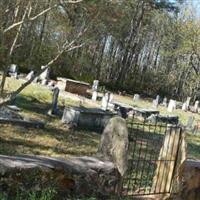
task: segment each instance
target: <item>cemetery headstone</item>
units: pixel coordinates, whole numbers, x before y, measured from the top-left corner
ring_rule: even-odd
[[[194,110],[195,113],[198,113],[199,105],[199,101],[195,101]]]
[[[189,116],[188,119],[186,127],[188,129],[192,129],[193,128],[194,118],[193,116]]]
[[[93,91],[92,96],[92,100],[95,101],[97,100],[98,95],[97,91]]]
[[[58,112],[58,105],[57,107],[58,102],[59,90],[60,92],[59,88],[55,87],[53,90],[52,106],[51,114],[57,114]]]
[[[11,66],[9,68],[9,74],[12,78],[13,77],[17,78],[17,74],[18,68],[16,64],[11,64]]]
[[[48,82],[47,79],[43,79],[41,82],[41,85],[47,85]]]
[[[41,82],[44,80],[46,80],[46,83],[49,78],[49,74],[50,70],[48,67],[45,71],[40,74],[39,78],[41,81]],[[45,67],[46,66],[41,66],[41,69],[44,69]],[[44,83],[45,82],[43,82],[43,83]]]
[[[187,104],[185,103],[183,103],[182,108],[183,111],[187,111],[188,109]]]
[[[163,106],[166,107],[167,107],[167,100],[166,96],[163,100]]]
[[[156,99],[153,100],[153,106],[151,106],[155,109],[157,109],[159,104],[159,100],[160,96],[158,95],[157,94]]]
[[[28,80],[32,79],[34,75],[34,71],[31,71],[31,73],[30,71],[26,77],[27,81]]]
[[[95,101],[96,101],[98,96],[98,89],[99,81],[98,80],[94,80],[93,82],[92,91],[93,89],[92,100]]]
[[[94,91],[98,91],[99,80],[94,80],[93,83],[92,90]]]
[[[128,137],[128,130],[126,125],[126,121],[120,117],[114,117],[109,121],[103,132],[98,150],[98,155],[113,162],[122,176],[124,175],[128,167],[128,156],[127,158],[128,152],[128,142],[129,144]]]
[[[176,101],[171,99],[170,100],[168,106],[168,110],[167,108],[168,112],[173,112],[176,108]]]
[[[189,108],[191,97],[187,97],[186,104],[188,110]]]
[[[111,92],[110,94],[109,103],[112,103],[114,98],[114,96]]]
[[[133,101],[139,101],[140,99],[140,95],[139,94],[135,94],[133,98]]]
[[[101,106],[103,110],[107,110],[110,97],[110,93],[105,93],[107,94],[103,95],[102,99],[102,103]]]

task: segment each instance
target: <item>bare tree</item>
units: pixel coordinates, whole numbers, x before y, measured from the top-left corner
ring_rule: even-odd
[[[79,42],[80,37],[85,33],[87,29],[82,27],[81,29],[70,43],[66,38],[66,40],[62,46],[58,48],[58,51],[54,58],[49,61],[45,66],[44,64],[45,67],[37,72],[32,78],[24,83],[15,91],[11,93],[10,93],[3,97],[4,85],[5,85],[6,77],[8,69],[8,65],[11,64],[10,61],[16,46],[18,38],[21,33],[23,25],[28,22],[32,22],[53,9],[58,7],[62,2],[69,3],[73,3],[73,4],[81,2],[83,0],[78,0],[58,1],[58,3],[52,5],[36,14],[37,15],[31,16],[31,14],[33,9],[32,7],[31,0],[28,0],[26,5],[23,4],[23,14],[19,13],[19,6],[21,2],[22,4],[22,0],[17,0],[16,2],[16,6],[14,10],[14,16],[12,24],[4,28],[1,27],[2,34],[2,38],[7,37],[5,36],[14,31],[15,31],[14,38],[9,50],[7,54],[7,61],[5,64],[0,86],[0,92],[1,96],[0,101],[0,106],[4,105],[8,103],[12,100],[15,99],[18,94],[25,88],[30,84],[31,84],[33,80],[48,68],[52,66],[60,57],[64,52],[74,51],[72,50],[79,48],[80,48],[85,44]],[[9,8],[6,12],[10,12]],[[20,21],[19,19],[20,15],[21,17]]]

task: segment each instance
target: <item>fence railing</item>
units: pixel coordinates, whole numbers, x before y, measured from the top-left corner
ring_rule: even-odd
[[[172,186],[173,179],[178,161],[178,154],[182,136],[182,128],[178,126],[171,125],[167,125],[139,123],[133,121],[128,123],[129,133],[129,153],[128,158],[129,164],[128,171],[123,181],[122,195],[129,196],[156,194],[161,194],[170,193]]]

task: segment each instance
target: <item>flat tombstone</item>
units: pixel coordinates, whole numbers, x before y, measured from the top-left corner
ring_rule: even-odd
[[[169,102],[168,107],[168,112],[173,112],[176,108],[176,101],[171,99]]]
[[[133,98],[133,101],[139,101],[140,99],[140,95],[139,94],[135,94]]]
[[[195,101],[194,110],[194,112],[198,113],[199,105],[199,101]]]
[[[98,150],[98,155],[114,163],[121,175],[122,176],[124,175],[128,167],[128,156],[127,158],[128,152],[128,130],[126,125],[126,121],[120,117],[114,117],[109,121],[103,132]]]

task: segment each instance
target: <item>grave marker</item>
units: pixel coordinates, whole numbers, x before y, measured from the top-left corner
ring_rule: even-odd
[[[13,77],[17,78],[17,74],[18,68],[16,64],[11,64],[9,68],[9,74],[12,78]]]
[[[92,91],[93,89],[92,100],[95,101],[96,101],[98,96],[98,89],[99,81],[98,80],[94,80],[93,82]]]
[[[57,114],[58,112],[58,105],[57,107],[58,101],[59,91],[60,91],[58,87],[55,87],[53,90],[52,106],[52,107],[50,111],[50,114]]]
[[[193,128],[194,118],[193,116],[189,116],[188,119],[186,127],[188,129],[192,129]]]
[[[107,110],[110,96],[110,93],[105,93],[107,94],[103,95],[102,99],[102,103],[101,106],[103,110]]]
[[[39,77],[40,77],[41,81],[46,79],[47,81],[49,78],[49,68],[48,68],[46,69],[45,70],[45,71],[41,73]],[[45,67],[46,66],[41,66],[41,69],[44,69]]]
[[[168,106],[168,110],[167,108],[168,112],[173,112],[176,108],[176,101],[171,99],[170,100]]]
[[[195,113],[198,113],[199,105],[199,101],[195,101],[194,110]]]
[[[34,71],[32,71],[34,70],[30,71],[26,77],[27,81],[28,80],[32,79],[34,75]]]
[[[183,103],[182,108],[183,111],[187,111],[188,110],[187,105],[186,103]]]
[[[163,102],[163,106],[166,107],[167,107],[167,99],[168,98],[164,97]]]
[[[156,99],[153,100],[153,106],[151,106],[155,109],[157,109],[158,108],[160,96],[158,95],[157,94]]]
[[[139,94],[135,94],[133,98],[133,101],[139,101],[140,99],[140,95]]]
[[[191,97],[187,97],[186,103],[187,109],[188,111],[189,108]]]

